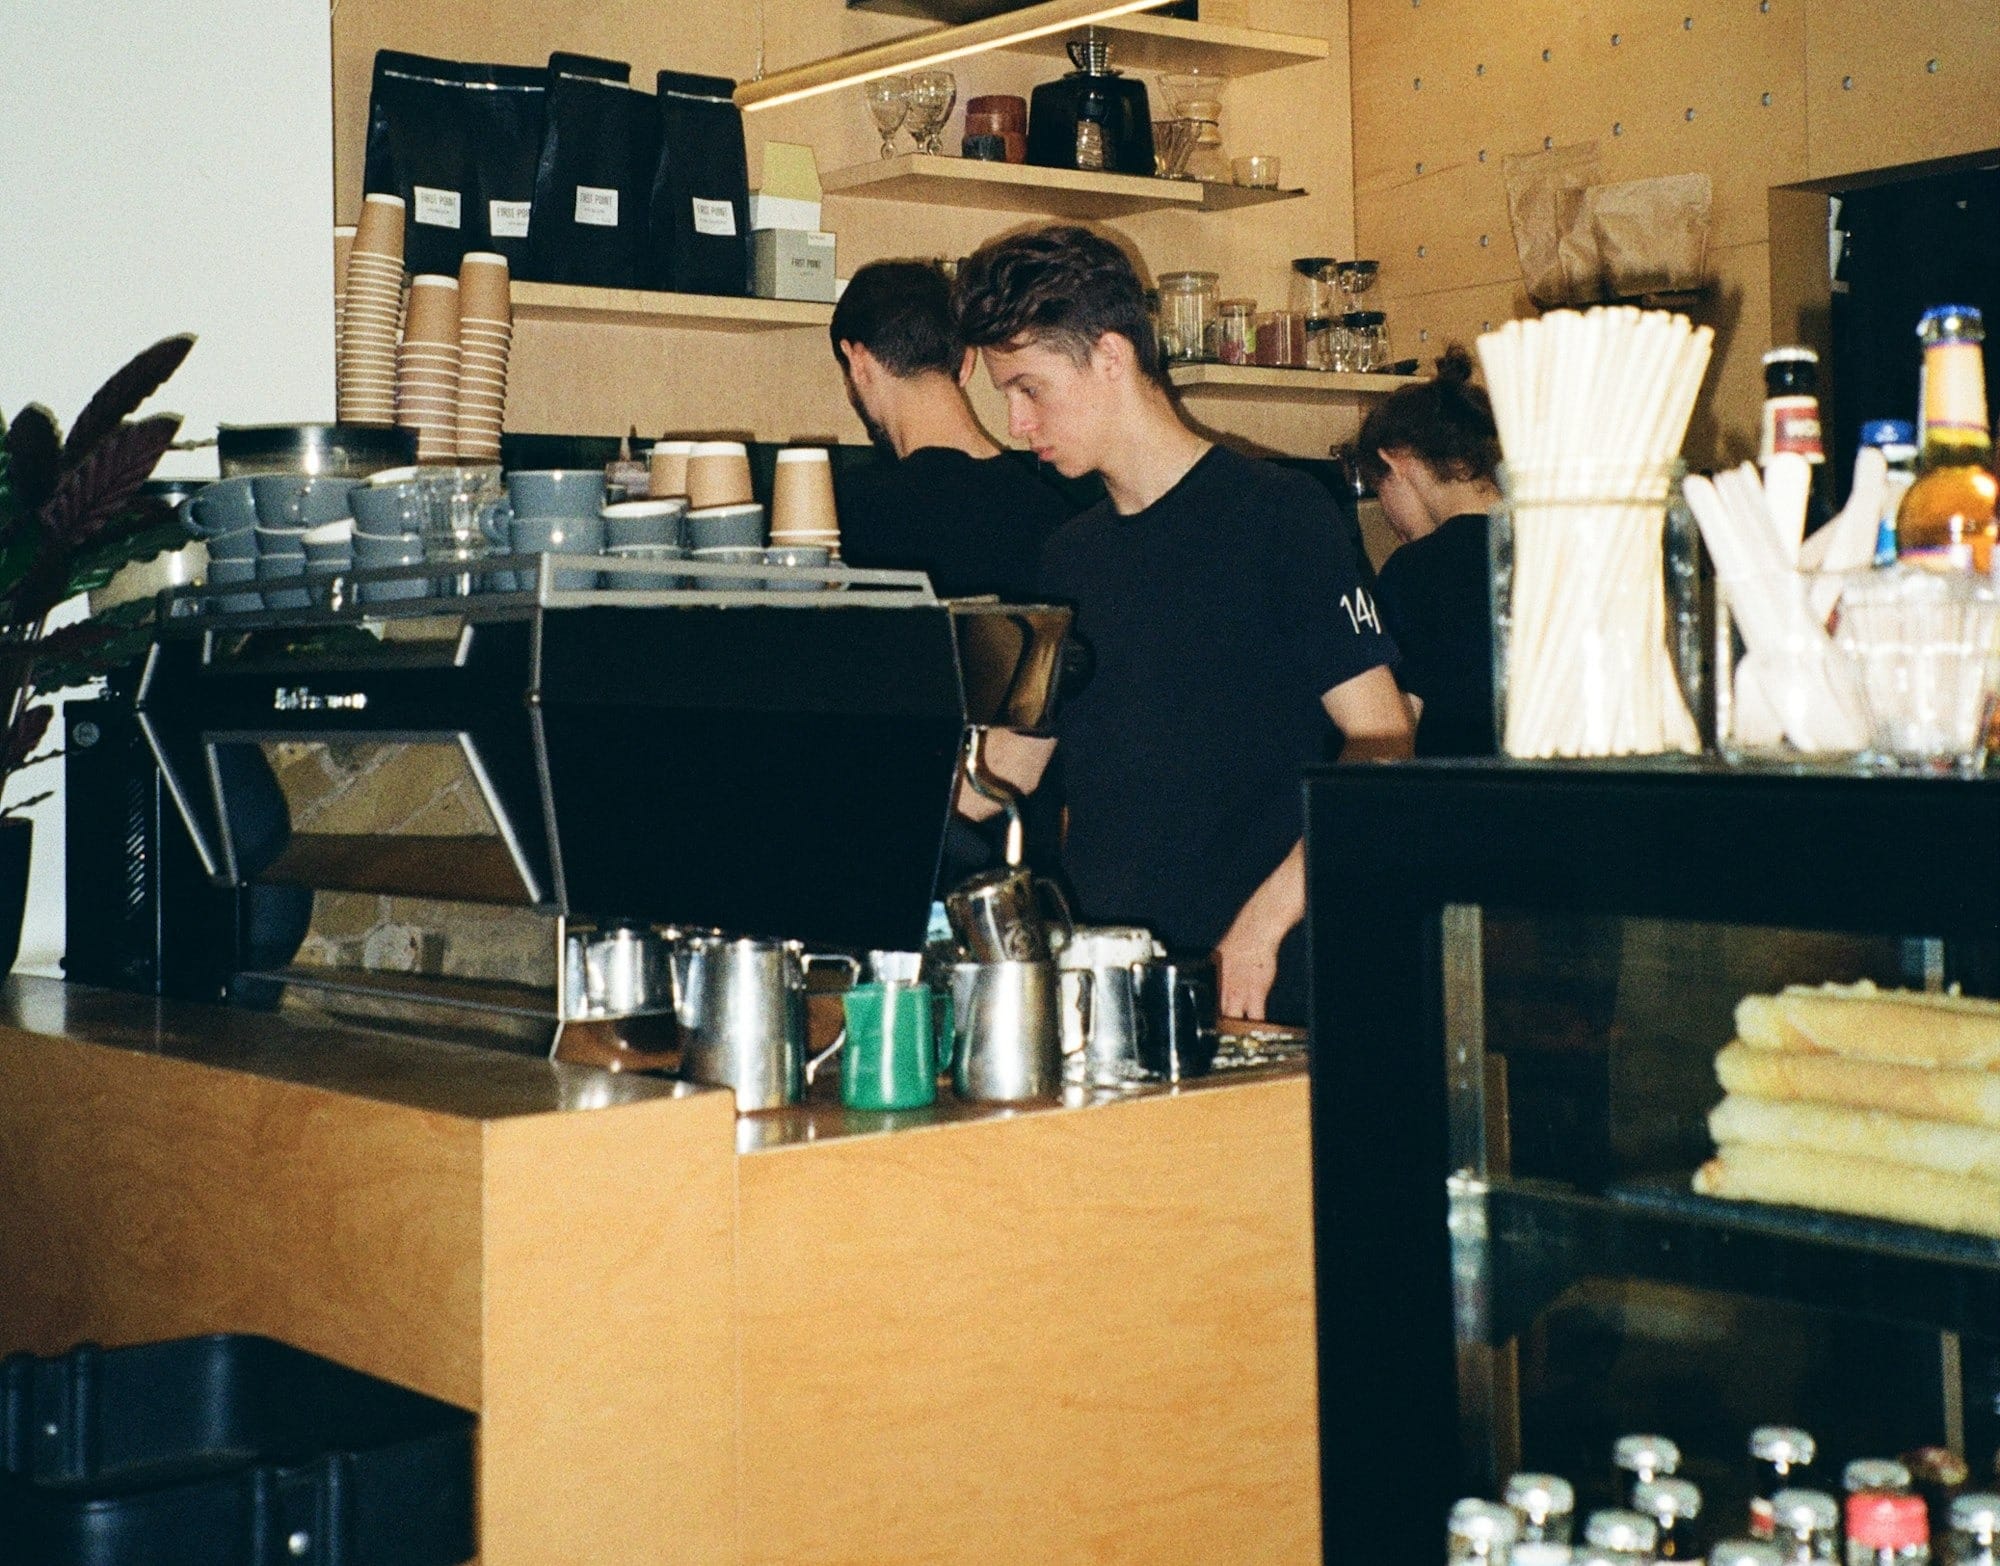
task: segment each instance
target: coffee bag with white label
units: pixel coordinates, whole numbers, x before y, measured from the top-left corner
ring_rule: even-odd
[[[650,286],[690,293],[743,296],[751,292],[747,160],[741,111],[733,100],[733,82],[723,78],[661,70],[656,81],[660,128],[660,152],[652,187],[646,274]]]
[[[630,67],[612,64],[618,79],[606,77],[607,62],[557,53],[549,60],[544,130],[537,170],[527,252],[519,278],[622,289],[642,286],[641,257],[647,228],[646,209],[658,153],[657,112],[651,95],[624,84]]]
[[[405,266],[413,273],[455,273],[467,243],[469,164],[464,108],[465,69],[455,62],[381,49],[375,56],[365,157],[364,192],[397,195],[405,201]]]
[[[467,67],[462,109],[467,129],[469,171],[467,249],[500,253],[517,275],[527,254],[535,179],[545,127],[546,69],[528,66],[486,65]]]

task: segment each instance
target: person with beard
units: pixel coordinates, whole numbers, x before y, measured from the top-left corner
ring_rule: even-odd
[[[829,335],[850,399],[882,459],[842,475],[836,492],[844,560],[859,567],[924,570],[941,598],[992,595],[1011,601],[1034,601],[1041,544],[1071,513],[1062,495],[1036,475],[1033,458],[1003,449],[981,426],[964,391],[976,358],[956,337],[947,278],[934,264],[894,259],[866,265],[853,275],[835,308]]]

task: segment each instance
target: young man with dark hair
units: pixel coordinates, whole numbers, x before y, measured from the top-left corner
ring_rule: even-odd
[[[1396,655],[1363,584],[1330,494],[1310,478],[1215,446],[1184,424],[1171,400],[1137,272],[1117,245],[1084,228],[1052,227],[989,241],[962,267],[953,292],[960,332],[1008,400],[1011,432],[1067,478],[1098,472],[1108,499],[1065,525],[1043,550],[1042,593],[1076,605],[1076,632],[1095,652],[1095,676],[1059,711],[1055,742],[1009,736],[994,751],[995,769],[1032,788],[1055,745],[1062,747],[1069,818],[1063,862],[1087,920],[1145,924],[1170,946],[1215,951],[1225,1015],[1303,1022],[1306,994],[1301,773],[1331,755],[1336,730],[1342,759],[1405,757],[1411,753],[1412,718],[1389,670]]]
[[[867,264],[854,275],[835,308],[829,335],[852,402],[883,459],[842,477],[837,494],[845,558],[854,565],[925,570],[940,596],[998,595],[1017,601],[1033,599],[1039,546],[1070,509],[1019,454],[1007,454],[981,427],[964,392],[975,358],[957,339],[947,281],[936,266],[913,260]]]

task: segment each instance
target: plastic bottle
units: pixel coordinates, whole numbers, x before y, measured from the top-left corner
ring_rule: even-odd
[[[1927,1566],[1931,1559],[1927,1515],[1922,1498],[1913,1494],[1863,1490],[1849,1496],[1846,1505],[1846,1566]]]

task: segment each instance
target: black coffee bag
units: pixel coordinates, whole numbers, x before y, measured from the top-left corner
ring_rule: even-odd
[[[641,258],[647,230],[647,205],[658,154],[657,112],[651,95],[625,85],[630,67],[561,53],[552,55],[548,66],[544,132],[537,168],[527,252],[517,276],[540,281],[627,288],[642,286]]]
[[[482,249],[504,255],[516,273],[527,256],[531,227],[531,207],[545,124],[546,70],[541,67],[491,65],[467,66],[463,108],[468,150],[470,216],[467,249]]]
[[[652,185],[646,276],[650,286],[678,292],[741,296],[751,294],[747,159],[741,111],[732,99],[734,83],[725,78],[661,71],[657,79],[660,131],[659,159]]]
[[[364,174],[364,192],[392,194],[405,200],[405,266],[411,273],[455,273],[468,244],[469,170],[464,103],[466,94],[463,68],[455,62],[381,49],[374,62]]]

